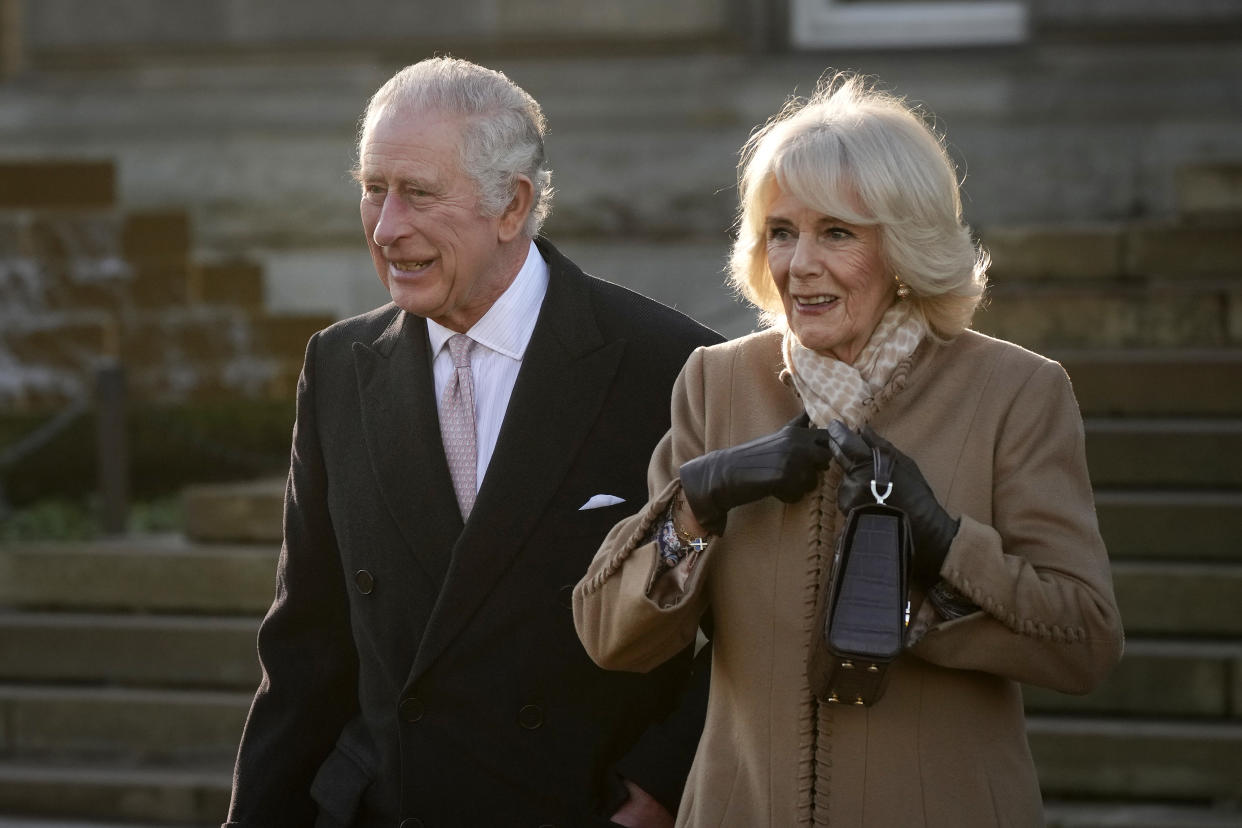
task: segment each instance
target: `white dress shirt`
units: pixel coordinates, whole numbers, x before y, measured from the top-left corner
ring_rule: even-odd
[[[476,491],[481,485],[495,448],[503,419],[548,286],[550,270],[532,241],[526,260],[513,282],[484,315],[466,334],[478,344],[472,349],[470,359],[474,385],[477,455]],[[445,343],[455,332],[428,318],[427,329],[433,362],[436,403],[442,419],[444,390],[454,370],[452,360]]]

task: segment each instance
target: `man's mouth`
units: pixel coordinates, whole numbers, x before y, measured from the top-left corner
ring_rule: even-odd
[[[414,273],[425,269],[432,264],[432,260],[423,260],[419,261],[413,260],[398,261],[390,260],[388,263],[391,270],[399,273]]]

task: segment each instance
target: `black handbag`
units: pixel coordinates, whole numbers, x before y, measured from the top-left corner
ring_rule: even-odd
[[[850,509],[827,576],[821,587],[808,663],[808,676],[813,693],[823,702],[871,706],[881,698],[887,682],[887,668],[905,646],[909,616],[908,579],[913,551],[909,526],[904,511],[884,504],[892,491],[891,475],[892,459],[873,448],[873,477],[870,488],[877,502]]]

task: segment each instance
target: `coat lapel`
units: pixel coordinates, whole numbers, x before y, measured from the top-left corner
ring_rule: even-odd
[[[426,670],[470,619],[523,548],[525,541],[548,507],[597,416],[615,376],[625,345],[624,340],[605,341],[596,323],[584,275],[550,245],[540,242],[540,249],[549,262],[551,281],[510,402],[499,439],[473,510],[454,549],[446,580],[414,663],[411,681]]]
[[[365,440],[372,467],[388,509],[420,566],[436,586],[443,583],[449,564],[449,551],[459,536],[462,524],[442,446],[424,319],[399,311],[390,325],[372,345],[354,343],[354,355]]]

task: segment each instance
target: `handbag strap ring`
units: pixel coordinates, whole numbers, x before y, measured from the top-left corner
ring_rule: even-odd
[[[872,447],[873,461],[873,477],[870,484],[871,492],[875,498],[877,504],[883,505],[892,492],[891,472],[892,468],[892,460],[877,447]],[[885,487],[882,495],[879,490],[880,485]]]

